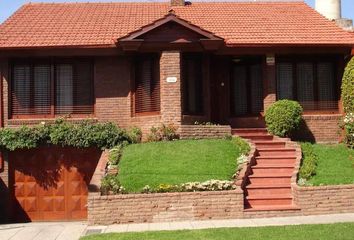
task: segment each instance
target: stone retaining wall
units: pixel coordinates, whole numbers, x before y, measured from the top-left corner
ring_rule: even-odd
[[[301,208],[302,215],[331,214],[332,213],[343,213],[354,212],[354,184],[349,185],[322,186],[307,187],[303,187],[297,186],[293,187],[294,200],[297,205]]]
[[[231,219],[242,218],[243,214],[243,192],[240,190],[235,190],[231,191],[207,192],[164,193],[144,194],[110,195],[101,197],[100,193],[90,193],[88,200],[88,220],[89,224],[102,224],[127,223],[160,222],[183,221],[199,220],[218,219]]]
[[[202,139],[221,138],[231,135],[231,127],[228,125],[181,125],[179,130],[180,138],[183,139]]]

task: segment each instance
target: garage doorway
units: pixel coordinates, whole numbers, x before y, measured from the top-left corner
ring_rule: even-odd
[[[101,155],[101,151],[95,148],[81,149],[65,147],[50,146],[27,150],[20,150],[9,153],[9,184],[11,200],[11,214],[14,222],[43,221],[58,221],[85,220],[87,217],[87,203],[88,187],[98,162]]]

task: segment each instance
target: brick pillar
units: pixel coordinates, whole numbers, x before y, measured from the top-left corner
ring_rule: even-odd
[[[176,51],[166,51],[162,52],[160,60],[160,70],[161,92],[161,118],[162,122],[166,124],[173,123],[177,127],[181,125],[181,120],[182,116],[181,109],[181,94],[180,59],[180,52]],[[166,79],[169,78],[169,81]]]
[[[269,64],[266,60],[265,65],[265,82],[264,86],[265,90],[264,107],[264,111],[266,111],[269,106],[276,101],[276,68],[275,64]],[[267,55],[267,59],[269,57],[274,57],[274,55]]]

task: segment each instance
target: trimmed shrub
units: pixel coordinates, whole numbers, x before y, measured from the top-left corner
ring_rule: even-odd
[[[318,156],[317,155],[314,151],[313,145],[309,143],[303,143],[301,144],[302,154],[302,162],[299,174],[300,179],[303,179],[308,180],[313,176],[316,174],[316,169],[318,160]]]
[[[270,106],[266,111],[265,115],[265,119],[268,131],[273,134],[282,137],[289,137],[292,132],[298,128],[302,120],[302,115],[303,109],[299,103],[295,101],[289,100],[279,100]]]
[[[345,141],[348,147],[353,148],[354,148],[354,56],[348,64],[346,68],[343,76],[341,89],[342,91],[342,98],[344,110],[346,114],[345,118],[344,116],[343,126],[345,133]]]
[[[134,143],[141,143],[142,139],[142,132],[140,128],[136,127],[133,127],[129,130],[128,134],[133,144]]]
[[[342,91],[341,95],[342,97],[343,105],[345,113],[354,113],[354,56],[349,63],[347,65],[343,76],[341,89]]]

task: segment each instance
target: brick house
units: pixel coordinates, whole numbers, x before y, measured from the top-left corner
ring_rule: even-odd
[[[345,64],[353,53],[354,34],[343,30],[302,2],[188,2],[174,0],[170,2],[156,3],[104,3],[26,4],[0,26],[1,126],[11,127],[49,121],[64,115],[73,120],[91,118],[100,121],[113,121],[122,127],[139,126],[145,133],[153,126],[172,123],[181,129],[196,122],[210,122],[237,128],[264,127],[263,110],[278,99],[293,99],[299,101],[305,110],[304,116],[305,122],[299,137],[325,142],[336,142],[339,138],[338,122],[342,114],[340,96],[340,84]],[[9,186],[8,164],[5,160],[0,178],[4,186]],[[56,216],[52,219],[71,219],[75,217]]]

